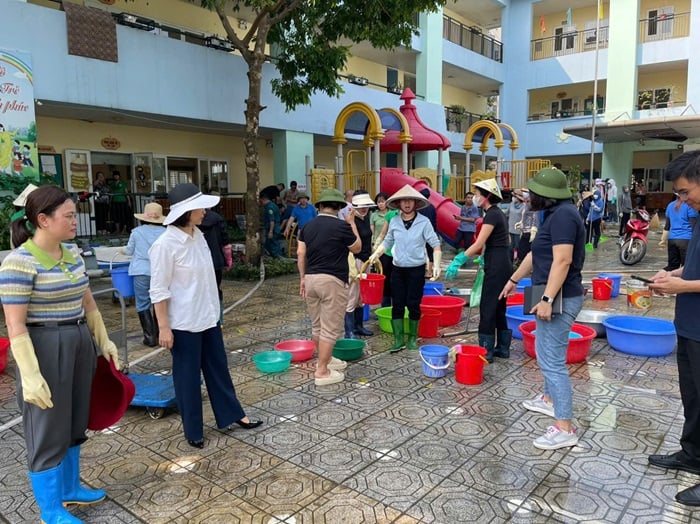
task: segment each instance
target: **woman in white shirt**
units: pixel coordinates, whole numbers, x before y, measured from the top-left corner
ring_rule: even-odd
[[[229,372],[222,332],[219,322],[219,302],[215,274],[211,256],[204,236],[197,227],[203,220],[206,209],[218,205],[219,197],[203,195],[193,183],[178,184],[169,194],[170,211],[164,222],[168,229],[154,242],[149,252],[151,265],[151,281],[150,296],[155,308],[160,333],[158,342],[171,351],[173,362],[173,379],[177,404],[182,418],[185,436],[191,446],[201,449],[204,445],[200,369],[203,375],[218,428],[223,430],[235,423],[248,430],[261,425],[262,421],[252,421],[246,415],[238,400]]]

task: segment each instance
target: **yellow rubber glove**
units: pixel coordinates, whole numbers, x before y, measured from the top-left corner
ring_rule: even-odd
[[[534,226],[532,226],[530,232],[530,242],[532,243],[534,240],[538,231],[538,228]]]
[[[658,245],[663,247],[667,245],[668,235],[669,237],[669,231],[665,230],[662,232],[662,236],[661,240]]]
[[[52,408],[51,392],[44,378],[41,374],[31,338],[28,333],[24,333],[11,338],[11,350],[19,371],[21,380],[23,399],[25,402],[33,404],[42,409]]]
[[[433,259],[432,276],[429,281],[435,281],[439,278],[441,271],[441,261],[442,255],[441,250],[435,250],[433,253]]]
[[[116,369],[121,370],[118,351],[115,344],[109,339],[104,322],[100,313],[99,310],[95,309],[86,314],[87,324],[90,331],[93,336],[98,347],[101,351],[105,359],[113,361]]]
[[[382,243],[375,250],[369,258],[368,260],[371,265],[374,265],[378,261],[382,254],[384,254],[385,250],[386,250]]]

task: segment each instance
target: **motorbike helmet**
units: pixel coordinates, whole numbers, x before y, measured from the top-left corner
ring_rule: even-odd
[[[651,218],[648,212],[644,209],[638,209],[636,212],[640,219],[641,219],[646,222],[650,222]]]

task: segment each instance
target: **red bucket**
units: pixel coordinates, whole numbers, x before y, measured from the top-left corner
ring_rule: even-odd
[[[606,278],[592,278],[593,294],[593,300],[610,300],[613,288],[613,280]]]
[[[485,356],[488,351],[483,347],[471,345],[456,345],[457,351],[455,369],[455,377],[457,382],[468,385],[477,385],[482,383],[483,379],[483,369],[486,362]]]
[[[421,317],[418,326],[418,336],[425,338],[434,338],[438,337],[438,330],[442,314],[439,310],[421,308]]]
[[[382,300],[385,276],[383,274],[367,273],[368,274],[363,274],[360,280],[360,293],[362,301],[365,304],[373,305],[380,304]]]

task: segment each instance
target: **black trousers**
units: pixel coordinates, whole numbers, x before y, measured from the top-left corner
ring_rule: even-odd
[[[686,254],[689,242],[687,239],[669,239],[667,242],[668,264],[664,269],[667,271],[671,271],[680,267],[685,263]]]
[[[619,235],[621,237],[622,237],[624,233],[625,227],[630,218],[631,214],[630,212],[623,212],[620,220]]]
[[[421,315],[420,304],[423,294],[425,282],[425,264],[414,267],[402,267],[394,266],[392,269],[392,280],[391,284],[392,292],[392,319],[404,319],[404,308],[407,307],[409,312],[409,319],[414,320],[419,320]]]
[[[680,440],[682,449],[688,457],[690,462],[700,465],[700,341],[692,340],[678,335],[677,360],[679,379],[679,384],[685,419]]]
[[[498,299],[499,295],[512,273],[512,262],[508,259],[509,247],[492,247],[485,250],[484,259],[484,278],[480,306],[480,318],[478,332],[485,335],[495,335],[497,331],[507,329],[506,308],[506,298]]]

